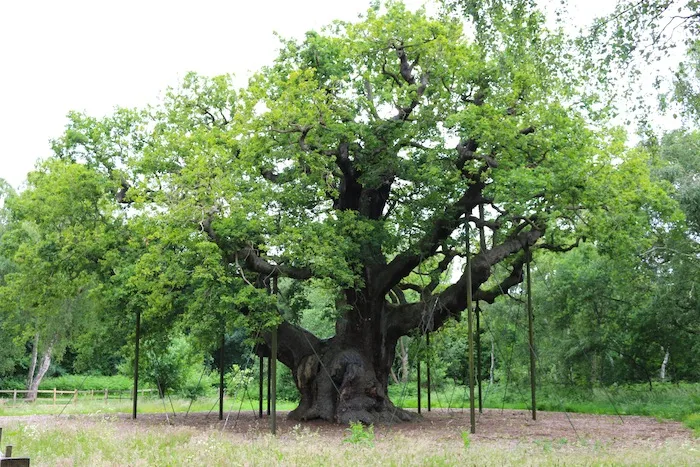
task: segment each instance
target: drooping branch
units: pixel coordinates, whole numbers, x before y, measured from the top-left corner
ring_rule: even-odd
[[[225,260],[230,264],[236,264],[240,266],[242,262],[248,270],[266,275],[268,277],[277,277],[281,276],[288,277],[300,280],[305,280],[312,277],[311,271],[307,268],[300,268],[287,266],[280,264],[273,264],[262,258],[252,246],[246,246],[242,248],[235,248],[217,234],[212,225],[212,214],[200,223],[202,230],[206,233],[210,240],[218,246]]]

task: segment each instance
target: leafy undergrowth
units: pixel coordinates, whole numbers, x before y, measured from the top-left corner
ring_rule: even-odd
[[[39,387],[40,390],[51,390],[55,388],[59,390],[83,390],[87,391],[91,390],[100,391],[107,389],[110,391],[126,391],[131,390],[133,386],[133,382],[131,378],[123,375],[105,376],[95,375],[65,375],[54,377],[47,377],[43,379]],[[15,389],[22,390],[26,389],[26,381],[19,379],[3,379],[1,389]],[[140,387],[148,388],[149,386],[142,383]]]

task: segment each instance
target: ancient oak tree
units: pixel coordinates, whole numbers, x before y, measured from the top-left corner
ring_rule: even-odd
[[[538,11],[523,9],[494,23],[501,35],[485,44],[471,37],[460,18],[408,11],[401,3],[389,2],[384,10],[372,9],[357,23],[335,23],[320,32],[309,32],[302,41],[284,40],[276,61],[252,77],[247,87],[235,91],[227,77],[207,79],[191,74],[158,105],[141,111],[122,111],[102,122],[75,113],[66,135],[55,143],[57,156],[93,166],[112,178],[116,196],[133,223],[140,222],[140,244],[146,251],[135,268],[140,291],[146,313],[163,320],[180,311],[191,328],[241,316],[254,328],[259,323],[279,325],[279,360],[291,369],[302,399],[292,418],[372,422],[410,419],[410,414],[395,407],[386,393],[398,338],[408,334],[436,330],[452,317],[459,317],[466,304],[466,280],[459,259],[465,252],[465,222],[487,229],[487,248],[472,247],[473,299],[491,302],[521,281],[525,249],[571,249],[582,237],[616,230],[610,212],[636,211],[650,200],[630,182],[637,162],[628,161],[616,132],[593,131],[586,105],[566,71],[563,39],[558,32],[547,30]],[[273,310],[277,281],[321,281],[337,290],[335,335],[323,340]],[[477,216],[482,204],[486,217]]]

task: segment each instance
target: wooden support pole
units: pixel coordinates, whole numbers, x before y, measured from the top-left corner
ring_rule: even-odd
[[[532,419],[536,421],[536,415],[537,411],[536,404],[536,369],[534,343],[534,332],[532,302],[531,275],[531,253],[530,249],[526,247],[526,266],[527,280],[526,284],[527,290],[527,303],[528,323],[529,327],[528,332],[528,336],[530,360],[531,403],[532,407]]]
[[[276,382],[277,372],[276,368],[278,348],[278,338],[277,327],[272,331],[270,364],[271,370],[271,392],[270,396],[271,404],[271,433],[275,436],[277,429],[276,404]]]
[[[426,345],[427,349],[426,362],[426,369],[427,391],[427,408],[430,413],[431,409],[431,379],[430,356],[430,333],[426,331]]]
[[[138,383],[139,363],[139,351],[141,324],[141,317],[140,310],[136,310],[136,324],[135,347],[134,369],[133,386],[133,397],[132,420],[137,418]]]
[[[264,382],[264,358],[261,350],[260,352],[259,359],[259,418],[263,419],[263,398],[264,392],[263,388]]]
[[[475,401],[474,396],[474,350],[473,327],[472,294],[471,262],[470,253],[469,222],[465,222],[466,240],[466,262],[465,269],[467,294],[466,298],[468,315],[468,342],[469,382],[470,404],[470,431],[472,434],[476,433]]]
[[[481,334],[480,321],[481,310],[477,300],[476,309],[476,337],[477,359],[477,370],[476,372],[478,392],[478,401],[479,413],[483,413],[482,386],[482,351],[480,338]],[[485,220],[484,205],[480,203],[479,208],[479,218],[482,222],[479,227],[480,252],[486,252],[486,241],[485,230],[483,222]]]
[[[421,412],[421,363],[420,358],[416,358],[417,366],[417,410],[420,415]]]
[[[483,413],[482,388],[482,357],[480,335],[481,334],[480,327],[480,316],[481,312],[478,301],[475,308],[476,326],[476,335],[475,339],[476,351],[476,380],[478,392],[478,407],[479,413]]]
[[[221,336],[220,344],[221,344],[219,357],[220,361],[219,386],[219,420],[223,420],[224,406],[224,375],[225,369],[224,360],[225,354],[224,350],[225,344],[225,335],[222,331]]]
[[[270,407],[271,401],[271,369],[272,371],[271,363],[271,359],[272,358],[268,357],[267,374],[267,405],[266,410],[268,417],[271,413],[271,405]]]

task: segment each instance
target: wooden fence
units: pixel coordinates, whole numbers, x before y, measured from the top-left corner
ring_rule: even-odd
[[[58,390],[55,388],[51,390],[41,390],[37,391],[37,398],[34,402],[52,402],[56,404],[58,400],[76,403],[79,399],[84,400],[103,400],[106,402],[111,399],[125,400],[129,400],[133,399],[133,390],[111,390],[107,389],[101,390]],[[5,404],[11,400],[14,406],[19,402],[27,402],[26,395],[31,391],[11,389],[13,390],[0,390],[0,404]],[[154,389],[138,389],[139,395],[147,395],[151,393],[158,392]]]

